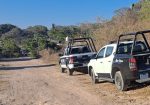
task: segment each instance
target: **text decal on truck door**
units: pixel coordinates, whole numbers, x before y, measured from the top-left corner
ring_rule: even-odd
[[[123,60],[119,59],[116,59],[115,62],[118,63],[123,63]]]

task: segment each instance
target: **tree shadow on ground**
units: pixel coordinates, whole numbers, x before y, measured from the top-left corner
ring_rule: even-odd
[[[87,75],[85,74],[80,72],[80,75],[79,73],[75,74],[71,75],[73,76],[76,76]]]
[[[18,58],[2,58],[1,57],[0,62],[7,62],[20,61],[27,61],[35,59],[40,59],[38,58],[26,57],[20,57]]]
[[[79,73],[75,74],[76,76],[79,75],[84,75],[88,74],[88,69],[79,69],[74,71],[78,72]]]
[[[77,76],[89,74],[87,72],[87,70],[75,70],[76,74],[75,72],[72,76]]]
[[[32,66],[28,66],[14,67],[0,67],[0,70],[23,70],[29,68],[36,68],[49,67],[57,65],[55,64],[50,64],[48,65],[40,65]]]

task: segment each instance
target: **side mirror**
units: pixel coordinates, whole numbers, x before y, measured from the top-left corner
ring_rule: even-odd
[[[115,55],[117,53],[115,52],[112,54]]]
[[[64,55],[61,53],[59,53],[58,56],[60,56],[60,57]]]

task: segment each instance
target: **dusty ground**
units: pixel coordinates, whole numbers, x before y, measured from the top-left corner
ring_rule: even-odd
[[[59,67],[54,62],[46,63],[45,63],[41,60],[29,60],[27,61],[20,61],[4,62],[0,62],[1,67],[0,72],[0,105],[114,105],[150,105],[150,87],[148,84],[144,84],[139,88],[133,88],[126,92],[120,92],[116,89],[114,84],[106,82],[100,83],[92,86],[89,76],[85,74],[79,72],[75,72],[74,76],[69,77],[67,74],[63,74],[59,72]]]

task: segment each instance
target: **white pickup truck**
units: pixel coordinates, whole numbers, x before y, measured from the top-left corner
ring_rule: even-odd
[[[64,50],[63,54],[59,54],[60,58],[59,63],[61,68],[61,72],[64,73],[66,69],[68,74],[69,75],[73,75],[74,70],[82,69],[87,70],[87,65],[92,57],[96,55],[96,49],[94,44],[92,38],[74,38],[76,39],[71,39],[68,43],[67,47]]]

